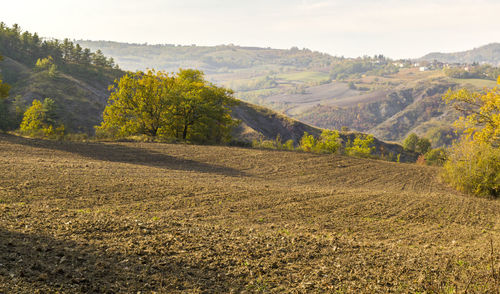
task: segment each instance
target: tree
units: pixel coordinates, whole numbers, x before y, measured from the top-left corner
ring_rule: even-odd
[[[339,137],[340,137],[339,132],[334,130],[323,130],[322,134],[317,142],[316,147],[317,151],[320,152],[335,153],[340,148],[341,144]]]
[[[418,137],[415,133],[412,133],[404,140],[403,145],[404,149],[410,151],[415,151],[416,149],[419,138]]]
[[[500,148],[481,142],[476,142],[472,140],[465,139],[460,142],[452,146],[448,159],[444,165],[443,172],[443,178],[449,183],[460,191],[472,193],[481,196],[492,196],[496,197],[500,196]]]
[[[432,149],[428,151],[425,155],[425,160],[426,164],[431,165],[436,165],[441,166],[446,162],[448,155],[446,149],[442,148],[435,148],[437,149]]]
[[[415,149],[415,151],[423,154],[427,153],[431,148],[431,143],[429,139],[425,138],[418,138]]]
[[[142,134],[154,137],[160,136],[198,142],[221,142],[229,140],[229,132],[234,122],[230,115],[230,108],[236,104],[231,91],[227,89],[218,87],[205,81],[202,72],[195,70],[181,70],[176,74],[170,75],[164,72],[151,70],[144,72],[129,73],[124,76],[110,88],[112,92],[103,115],[103,123],[95,129],[100,133],[116,137],[120,137],[138,134]]]
[[[54,64],[53,58],[50,56],[49,56],[45,58],[41,58],[37,59],[37,61],[35,65],[35,68],[38,70],[45,70],[49,69],[50,66]]]
[[[92,55],[92,63],[97,66],[102,67],[106,67],[107,65],[107,60],[106,58],[100,49],[93,54]]]
[[[84,65],[90,65],[92,60],[92,54],[89,48],[85,48],[82,53],[81,62]]]
[[[363,135],[359,134],[361,135],[356,135],[356,136],[353,142],[349,141],[346,145],[345,151],[347,155],[361,157],[370,157],[370,156],[375,149],[374,142],[374,137],[371,135]]]
[[[45,118],[45,114],[43,110],[43,104],[39,100],[35,99],[32,103],[32,106],[28,108],[24,114],[22,122],[20,126],[21,132],[25,134],[31,134],[42,129],[44,126]]]
[[[316,140],[312,134],[311,136],[308,132],[304,132],[303,136],[300,141],[300,147],[303,151],[307,152],[311,152],[313,151],[316,144]]]
[[[449,157],[444,166],[443,178],[455,187],[460,190],[478,195],[485,195],[500,196],[500,90],[498,86],[492,89],[479,92],[473,92],[466,89],[462,89],[454,92],[450,90],[443,98],[449,103],[454,103],[455,108],[464,114],[455,124],[463,129],[466,136],[452,147]],[[500,85],[500,76],[497,83]]]
[[[469,138],[477,142],[481,142],[494,145],[498,147],[500,144],[500,89],[497,85],[495,88],[481,92],[473,92],[467,89],[462,89],[454,92],[450,90],[444,97],[447,103],[453,102],[456,109],[465,115],[460,117],[456,124],[460,128],[464,129]],[[500,75],[496,83],[500,86]]]
[[[9,95],[10,86],[9,85],[2,82],[1,77],[0,78],[0,130],[3,131],[7,130],[10,126],[10,122],[9,107],[7,99]],[[2,55],[1,57],[0,55],[0,62],[3,58]]]
[[[65,130],[64,125],[58,124],[55,103],[52,99],[46,98],[43,103],[36,99],[32,103],[31,107],[28,108],[24,114],[20,127],[21,133],[31,136],[59,137],[63,136]]]

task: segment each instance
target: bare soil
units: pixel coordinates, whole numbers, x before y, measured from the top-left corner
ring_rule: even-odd
[[[44,141],[0,134],[0,293],[139,293],[165,293],[290,292],[297,293],[326,292],[349,293],[498,293],[500,264],[500,201],[481,199],[458,193],[439,182],[436,168],[338,156],[227,147],[137,143],[76,143]]]

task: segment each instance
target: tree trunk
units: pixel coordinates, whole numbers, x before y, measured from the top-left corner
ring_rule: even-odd
[[[186,124],[184,125],[183,134],[183,140],[186,140],[188,127],[188,124]]]

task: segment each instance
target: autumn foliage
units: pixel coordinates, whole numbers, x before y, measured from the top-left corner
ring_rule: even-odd
[[[231,91],[222,87],[218,87],[204,80],[203,73],[197,70],[181,70],[176,74],[170,74],[160,71],[151,70],[144,72],[129,73],[124,76],[111,87],[111,95],[103,115],[103,123],[96,128],[98,136],[125,137],[135,135],[144,135],[156,138],[165,138],[202,143],[217,143],[229,141],[230,129],[235,124],[230,115],[232,106],[236,104]]]
[[[480,92],[473,92],[464,88],[455,92],[449,91],[444,98],[447,102],[453,102],[456,109],[465,114],[456,122],[457,126],[463,129],[466,135],[463,139],[452,147],[448,161],[444,164],[444,178],[451,184],[460,190],[478,195],[485,195],[500,196],[500,88],[498,87]],[[500,86],[500,76],[497,82]]]

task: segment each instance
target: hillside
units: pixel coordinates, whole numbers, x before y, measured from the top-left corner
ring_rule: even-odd
[[[75,45],[67,39],[62,42],[56,40],[42,41],[37,35],[26,32],[22,33],[19,27],[10,28],[0,25],[0,48],[5,57],[0,66],[4,80],[12,86],[10,100],[14,109],[26,109],[34,99],[42,100],[47,97],[52,98],[58,106],[57,113],[60,120],[69,132],[81,132],[93,135],[95,126],[100,124],[109,93],[108,86],[125,73],[114,64],[113,58],[108,58],[97,48],[94,54],[90,49]],[[253,140],[266,139],[275,139],[278,135],[285,141],[291,139],[297,144],[305,132],[318,136],[321,132],[320,128],[313,127],[269,109],[241,101],[233,110],[233,117],[242,123],[233,131],[234,141],[247,144]],[[303,67],[322,66],[316,58],[331,58],[326,55],[305,50],[268,50],[261,52],[262,62],[288,63]],[[401,154],[401,161],[415,161],[417,155],[403,151],[400,146],[376,140],[376,155]],[[354,135],[343,134],[343,142],[352,141]],[[192,52],[184,48],[179,48],[180,52]],[[304,57],[312,57],[309,63],[305,62]],[[255,48],[240,48],[239,50],[255,50]],[[45,61],[49,66],[42,65],[41,59]],[[235,46],[226,46],[232,51]],[[288,74],[288,78],[298,78]],[[258,57],[250,55],[250,59]],[[204,48],[209,51],[214,48]],[[280,55],[282,60],[277,60]]]
[[[236,141],[251,142],[254,140],[274,140],[279,136],[283,141],[292,140],[297,144],[306,132],[316,137],[320,136],[322,129],[311,126],[266,108],[250,104],[242,101],[239,106],[235,107],[233,111],[233,117],[241,121],[238,127],[234,129],[233,136]],[[393,161],[399,154],[400,158],[400,162],[414,162],[418,159],[418,154],[410,151],[404,150],[401,145],[393,143],[385,142],[375,138],[374,143],[375,150],[373,152],[374,155],[382,157],[393,157]],[[352,142],[359,133],[355,132],[340,132],[340,139],[345,147],[346,142]]]
[[[447,63],[461,63],[465,64],[480,63],[487,63],[496,66],[500,66],[500,43],[493,43],[486,45],[466,51],[450,53],[441,53],[437,52],[428,54],[418,59],[422,60],[431,61],[436,60]]]
[[[259,105],[267,107],[316,127],[335,129],[346,127],[356,131],[373,133],[382,140],[401,141],[412,131],[424,135],[429,129],[436,128],[449,129],[450,123],[457,118],[457,114],[440,100],[448,89],[465,85],[469,80],[448,78],[441,70],[436,69],[422,72],[407,60],[393,61],[382,56],[355,58],[342,58],[305,50],[292,49],[288,50],[243,47],[231,45],[223,45],[214,47],[135,44],[99,41],[76,41],[83,46],[102,51],[117,60],[126,69],[143,69],[149,67],[171,71],[175,70],[179,67],[195,67],[205,71],[208,79],[217,84],[232,88],[238,98]],[[471,82],[478,85],[490,82],[478,80]],[[474,84],[474,88],[483,88]]]
[[[0,67],[3,80],[12,86],[10,91],[12,107],[19,109],[26,109],[34,99],[42,100],[47,97],[52,98],[58,106],[58,118],[66,127],[69,132],[82,132],[92,134],[96,125],[100,124],[109,94],[108,87],[125,73],[114,65],[113,59],[105,57],[99,49],[93,51],[78,44],[75,45],[67,39],[62,42],[55,40],[43,40],[35,33],[24,32],[16,25],[10,28],[0,23],[0,51],[4,57]],[[242,125],[234,132],[236,140],[250,141],[261,137],[267,139],[276,137],[278,133],[285,138],[290,138],[296,140],[302,136],[304,130],[308,130],[312,133],[319,133],[320,131],[267,110],[244,103],[234,109],[236,117],[242,121]],[[47,62],[49,66],[40,66],[42,58]]]
[[[202,70],[209,76],[229,72],[240,72],[242,77],[245,75],[249,76],[252,72],[244,71],[251,69],[255,75],[260,71],[276,70],[283,71],[318,68],[325,68],[338,59],[329,55],[304,49],[295,48],[288,50],[252,47],[244,47],[232,45],[206,46],[185,46],[169,44],[159,45],[134,44],[104,41],[77,40],[76,43],[92,50],[101,50],[105,54],[114,58],[121,67],[132,71],[150,68],[162,69],[168,72],[177,71],[179,67],[188,68],[196,68]]]
[[[53,99],[59,107],[58,112],[59,118],[70,132],[82,132],[91,133],[95,124],[99,121],[108,97],[107,87],[117,78],[121,77],[124,73],[115,65],[113,60],[106,57],[99,51],[94,52],[73,43],[67,39],[61,42],[57,40],[49,39],[42,40],[36,33],[23,32],[19,26],[6,27],[4,23],[0,23],[0,54],[5,58],[0,64],[1,75],[4,81],[12,86],[10,93],[10,101],[14,103],[13,108],[26,109],[34,99],[42,100],[48,97]]]
[[[23,64],[6,56],[4,60],[0,65],[3,74],[6,78],[6,82],[12,85],[11,97],[20,96],[19,100],[24,108],[28,107],[34,99],[42,100],[49,97],[55,100],[58,106],[58,114],[59,118],[70,132],[76,132],[93,133],[93,126],[98,124],[101,120],[102,112],[107,103],[107,99],[109,95],[107,88],[112,82],[114,78],[118,78],[123,72],[117,71],[108,76],[98,80],[90,80],[78,77],[62,72],[58,73],[56,77],[51,77],[45,72],[37,72]]]
[[[437,168],[328,155],[229,147],[142,143],[74,143],[28,139],[0,134],[0,292],[11,293],[53,292],[180,293],[276,292],[407,293],[446,293],[457,292],[494,293],[498,286],[492,277],[490,265],[499,266],[498,245],[500,241],[500,202],[463,195],[447,188],[436,179]],[[491,256],[490,239],[495,250]]]

